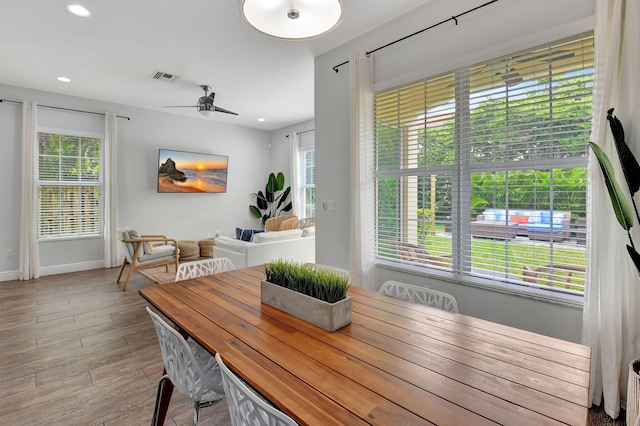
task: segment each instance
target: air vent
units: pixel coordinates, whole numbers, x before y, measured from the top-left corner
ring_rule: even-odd
[[[180,76],[163,72],[157,70],[152,74],[152,78],[159,81],[168,82],[172,83],[173,82],[177,81],[180,77]]]

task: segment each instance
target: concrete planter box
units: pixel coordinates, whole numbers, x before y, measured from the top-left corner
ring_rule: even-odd
[[[261,281],[261,299],[262,303],[266,304],[289,314],[330,332],[335,331],[351,323],[351,298],[347,296],[346,298],[334,303],[329,303],[277,285],[264,280]]]

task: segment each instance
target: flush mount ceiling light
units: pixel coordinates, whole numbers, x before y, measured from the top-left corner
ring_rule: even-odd
[[[342,22],[344,10],[344,0],[240,0],[239,4],[241,13],[246,22],[257,30],[267,35],[282,39],[299,40],[311,39],[324,35],[338,26]]]
[[[69,12],[77,16],[84,17],[89,17],[91,16],[91,12],[83,6],[78,4],[67,4],[66,7]]]

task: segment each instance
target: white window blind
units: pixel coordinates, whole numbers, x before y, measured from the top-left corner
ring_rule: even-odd
[[[102,203],[101,199],[102,179],[101,152],[102,142],[100,138],[39,132],[38,194],[39,198],[39,218],[38,237],[43,238],[79,236],[100,234],[102,230]]]
[[[448,273],[463,280],[480,280],[498,285],[508,284],[563,293],[582,294],[584,290],[586,251],[586,170],[591,117],[593,70],[593,34],[584,34],[517,53],[375,94],[376,212],[377,259],[411,267]]]
[[[300,151],[300,159],[299,163],[300,167],[300,176],[299,180],[300,186],[300,205],[302,210],[303,216],[307,218],[315,217],[315,149],[305,149]]]

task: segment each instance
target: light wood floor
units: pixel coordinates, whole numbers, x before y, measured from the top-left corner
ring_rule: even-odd
[[[156,335],[142,299],[136,291],[140,288],[155,284],[138,273],[134,273],[125,293],[116,282],[117,269],[97,270],[45,277],[27,282],[0,282],[0,426],[25,425],[75,425],[102,426],[150,425],[159,379],[163,369],[161,354]],[[166,424],[171,426],[190,425],[192,421],[192,403],[174,391]],[[202,409],[200,419],[203,426],[221,425],[230,426],[227,404],[223,401],[213,407]],[[590,412],[589,425],[624,425],[624,414],[615,422],[596,408]]]
[[[163,369],[162,359],[155,331],[145,308],[146,304],[136,290],[154,283],[135,272],[125,293],[116,282],[117,269],[89,271],[45,277],[25,282],[0,282],[0,425],[105,425],[150,425],[159,379]],[[165,425],[189,425],[192,421],[192,402],[174,392]],[[201,425],[230,425],[227,405],[224,401],[200,411]]]

